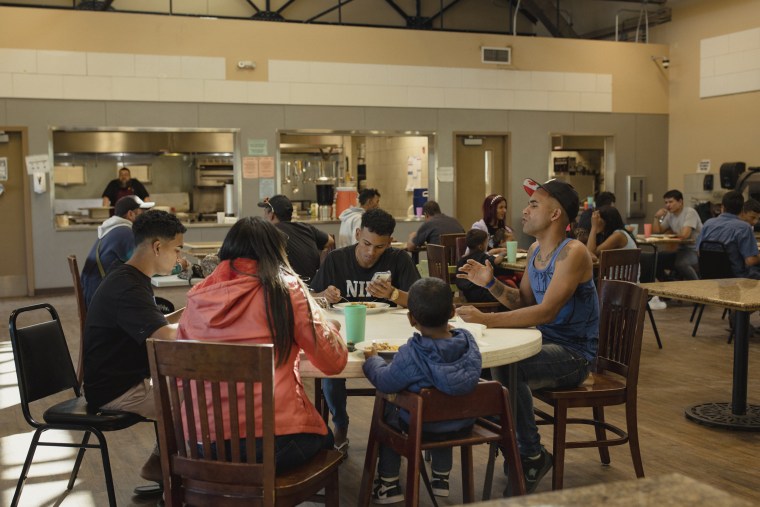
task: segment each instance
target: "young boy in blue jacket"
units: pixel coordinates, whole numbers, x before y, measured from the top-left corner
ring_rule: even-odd
[[[479,380],[481,369],[481,355],[474,337],[466,329],[449,329],[448,320],[455,315],[451,287],[441,280],[434,278],[425,278],[414,282],[408,294],[408,320],[417,331],[406,344],[401,346],[391,363],[386,363],[374,349],[365,351],[366,360],[363,367],[365,375],[378,390],[385,393],[393,393],[405,390],[417,392],[430,386],[450,395],[464,395],[473,391]],[[381,446],[379,452],[378,476],[373,489],[373,502],[379,504],[399,503],[404,498],[399,482],[400,456],[388,448]],[[449,475],[452,465],[452,448],[432,450],[432,489],[435,496],[449,496]],[[422,427],[425,434],[436,433],[445,438],[447,434],[456,434],[468,429],[475,422],[471,418],[426,424]],[[409,413],[388,404],[389,409],[385,416],[386,423],[399,429],[408,429]]]

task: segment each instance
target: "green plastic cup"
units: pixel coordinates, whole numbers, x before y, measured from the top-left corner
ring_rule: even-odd
[[[366,314],[366,306],[362,305],[349,305],[344,308],[346,335],[346,340],[348,344],[355,344],[364,341],[365,334]]]
[[[509,263],[516,263],[516,257],[518,242],[516,241],[507,241],[506,243],[507,255],[507,259]]]

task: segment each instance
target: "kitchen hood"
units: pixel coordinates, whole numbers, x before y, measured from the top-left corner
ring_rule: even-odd
[[[111,154],[115,155],[128,154],[167,154],[176,153],[183,154],[200,153],[232,156],[234,149],[234,141],[235,133],[231,131],[164,131],[128,130],[119,129],[109,130],[53,130],[53,148],[55,154]]]

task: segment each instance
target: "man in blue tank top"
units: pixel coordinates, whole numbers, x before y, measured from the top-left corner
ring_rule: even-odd
[[[529,248],[527,274],[522,279],[519,289],[510,288],[494,278],[492,266],[488,262],[484,265],[471,260],[459,270],[463,272],[457,275],[489,290],[491,294],[512,311],[496,313],[483,313],[469,306],[459,308],[458,313],[465,321],[485,324],[489,327],[520,328],[534,326],[542,332],[542,349],[538,354],[517,363],[518,375],[516,393],[518,408],[515,417],[517,436],[528,491],[532,492],[552,465],[552,456],[541,444],[533,413],[532,389],[572,387],[580,385],[587,377],[597,351],[599,319],[598,298],[593,280],[592,260],[588,251],[579,241],[566,238],[566,228],[575,218],[579,209],[579,196],[570,184],[552,179],[542,184],[527,178],[522,185],[530,197],[522,216],[523,231],[537,239]],[[495,378],[506,384],[508,367],[491,369]]]

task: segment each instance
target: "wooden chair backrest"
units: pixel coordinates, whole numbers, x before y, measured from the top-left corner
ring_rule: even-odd
[[[631,282],[605,279],[600,283],[600,298],[599,337],[596,368],[598,372],[608,371],[626,378],[626,385],[634,390],[637,384],[644,319],[647,303],[647,290]]]
[[[244,496],[260,490],[262,505],[274,505],[275,490],[274,417],[274,354],[272,345],[245,345],[182,341],[169,341],[149,339],[148,352],[156,399],[160,408],[157,416],[163,467],[168,467],[171,487],[167,495],[172,497],[172,504],[207,505],[209,494],[235,495]],[[212,442],[224,442],[223,403],[229,407],[230,453],[221,445],[216,445],[216,457],[212,450]],[[256,459],[256,422],[260,420],[263,449],[261,462]],[[246,436],[245,449],[247,461],[241,459],[240,440]],[[245,425],[238,425],[239,410],[245,413]],[[206,409],[209,397],[212,402],[212,410]],[[191,414],[196,414],[200,420],[199,427]],[[244,394],[241,398],[238,393],[241,384]],[[199,446],[204,450],[201,457]],[[196,393],[195,402],[191,393]]]
[[[622,280],[637,283],[638,281],[640,266],[641,249],[624,249],[602,250],[599,260],[599,274],[598,285],[600,285],[602,280]]]
[[[78,359],[76,373],[79,384],[81,387],[83,380],[83,338],[87,313],[78,265],[76,255],[69,255],[67,258],[72,277],[76,300],[80,325],[79,348]]]
[[[464,256],[467,249],[466,240],[466,236],[456,237],[456,248],[457,262]]]
[[[453,233],[449,234],[440,234],[440,244],[444,246],[446,250],[446,256],[448,264],[455,266],[461,257],[458,253],[457,246],[457,238],[465,238],[465,233]]]
[[[428,262],[429,276],[437,278],[449,283],[448,263],[444,247],[440,245],[428,244],[426,251]]]

